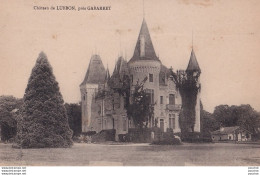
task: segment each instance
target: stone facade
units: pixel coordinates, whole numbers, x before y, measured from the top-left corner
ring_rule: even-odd
[[[124,97],[114,89],[120,88],[123,83],[124,75],[129,78],[131,92],[138,81],[142,81],[146,78],[148,79],[144,84],[144,88],[150,97],[151,103],[155,104],[154,109],[154,117],[153,121],[150,121],[148,126],[152,127],[156,125],[161,128],[162,131],[166,132],[168,128],[172,128],[175,133],[180,132],[179,121],[179,115],[181,108],[182,100],[174,79],[176,75],[172,68],[168,68],[161,63],[160,59],[156,56],[150,36],[148,28],[145,19],[143,21],[137,41],[133,56],[128,63],[124,58],[119,57],[116,63],[112,77],[109,76],[109,70],[105,71],[101,58],[97,55],[92,56],[86,76],[83,82],[80,86],[82,105],[82,132],[93,131],[100,132],[101,130],[110,129],[116,129],[116,135],[120,134],[124,134],[128,132],[128,128],[134,127],[133,122],[127,118],[126,111],[124,107],[126,102]],[[195,124],[194,131],[200,132],[200,91],[197,97]],[[200,71],[193,49],[192,51],[190,61],[186,71]],[[95,74],[90,71],[97,71],[102,78],[95,81],[88,81],[91,77],[90,74]],[[97,66],[93,62],[93,60],[99,61],[102,65]],[[96,67],[92,70],[92,66],[96,66]]]

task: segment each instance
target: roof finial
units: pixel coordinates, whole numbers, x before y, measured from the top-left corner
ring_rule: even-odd
[[[143,1],[143,18],[145,18],[145,10],[144,5],[145,7],[144,3],[144,0]]]
[[[127,62],[127,52],[125,47],[125,59]]]
[[[192,51],[193,49],[193,28],[192,30]]]
[[[120,42],[119,40],[120,44],[120,51],[119,56],[123,56],[122,55],[121,42],[121,33],[119,33],[119,38]]]

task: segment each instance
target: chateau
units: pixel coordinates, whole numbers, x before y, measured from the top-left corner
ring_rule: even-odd
[[[82,132],[94,131],[99,132],[102,130],[111,129],[116,129],[116,137],[119,134],[126,134],[129,128],[134,128],[133,122],[128,119],[125,107],[126,99],[116,91],[114,91],[109,95],[105,95],[101,98],[95,98],[99,92],[111,92],[111,89],[117,89],[122,88],[124,81],[129,81],[131,92],[133,92],[136,83],[147,79],[144,83],[144,89],[149,95],[151,104],[154,104],[154,118],[149,122],[148,127],[152,127],[156,124],[162,131],[166,132],[167,128],[173,129],[174,133],[180,132],[179,120],[179,116],[182,106],[182,101],[181,96],[174,79],[177,77],[177,73],[173,72],[172,68],[169,68],[162,64],[155,52],[146,21],[143,19],[136,45],[132,58],[127,62],[124,57],[119,57],[116,62],[114,70],[111,76],[108,69],[105,68],[99,55],[92,55],[84,80],[80,86],[82,109]],[[192,75],[197,72],[201,72],[194,52],[192,48],[190,59],[187,68],[184,72],[188,72]],[[195,117],[194,132],[200,132],[200,89],[196,97]]]

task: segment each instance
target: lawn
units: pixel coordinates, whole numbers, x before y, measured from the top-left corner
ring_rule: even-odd
[[[15,149],[11,147],[11,144],[6,144],[0,143],[0,165],[3,166],[9,165],[16,166],[31,166],[35,165],[42,166],[76,166],[113,165],[138,166],[142,165],[159,166],[192,166],[196,165],[203,166],[228,166],[232,165],[239,166],[260,166],[260,145],[223,143],[197,144],[187,144],[172,146],[167,146],[143,144],[113,144],[109,143],[103,144],[93,144],[75,143],[72,148],[32,149]]]

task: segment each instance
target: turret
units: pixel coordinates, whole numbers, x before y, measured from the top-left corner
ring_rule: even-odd
[[[119,57],[116,62],[114,70],[109,82],[110,87],[116,89],[122,88],[122,84],[124,80],[124,76],[129,76],[129,71],[126,60],[122,57]]]
[[[196,85],[198,90],[197,93],[196,103],[195,110],[195,119],[194,132],[200,132],[200,100],[201,102],[200,95],[201,88],[200,79],[201,70],[200,68],[194,52],[193,47],[192,49],[189,62],[186,71],[188,80],[196,81]]]
[[[97,91],[99,86],[105,84],[105,81],[107,77],[107,73],[105,69],[101,59],[99,55],[93,55],[90,60],[90,61],[85,77],[83,81],[80,85],[81,98],[82,106],[82,132],[86,132],[92,129],[90,128],[89,128],[91,121],[91,106],[93,97]]]
[[[198,75],[199,76],[201,72],[201,70],[197,61],[194,50],[193,51],[193,47],[192,49],[189,62],[187,67],[186,72],[189,76],[190,74],[194,76],[196,75],[196,76]]]

